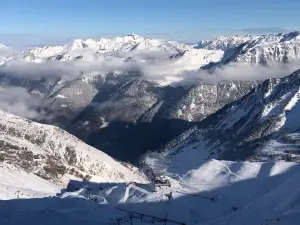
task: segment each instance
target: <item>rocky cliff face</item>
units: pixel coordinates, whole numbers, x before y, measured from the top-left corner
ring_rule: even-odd
[[[72,177],[77,177],[77,179],[94,180],[110,182],[121,181],[143,181],[144,179],[137,169],[129,165],[123,165],[104,153],[87,145],[73,136],[64,131],[59,128],[47,125],[40,124],[0,111],[1,116],[0,127],[1,138],[0,139],[0,158],[2,163],[5,162],[27,172],[31,172],[43,178],[60,184],[66,182]]]
[[[284,34],[270,35],[257,36],[241,39],[237,39],[242,41],[233,42],[238,44],[228,44],[228,41],[225,41],[225,45],[230,47],[224,49],[224,55],[222,59],[218,62],[213,62],[201,68],[208,69],[214,68],[226,65],[233,65],[243,63],[249,64],[272,65],[279,63],[287,63],[296,60],[300,59],[300,33],[297,31],[293,32]],[[218,49],[218,44],[211,44],[217,49]]]

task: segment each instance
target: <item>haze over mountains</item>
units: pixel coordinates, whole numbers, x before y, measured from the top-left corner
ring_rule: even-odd
[[[299,177],[299,129],[300,45],[300,32],[292,32],[284,34],[234,36],[222,37],[192,45],[171,41],[151,39],[133,34],[112,39],[86,40],[77,39],[63,46],[48,46],[32,48],[20,53],[13,52],[10,47],[0,45],[0,159],[3,172],[3,196],[12,196],[14,191],[22,191],[27,197],[53,195],[72,179],[79,180],[79,187],[61,191],[60,199],[34,203],[29,216],[38,214],[40,205],[51,208],[49,215],[60,214],[62,209],[58,206],[63,203],[71,209],[65,221],[84,221],[83,217],[74,214],[78,207],[84,215],[89,215],[90,224],[110,221],[118,216],[127,218],[129,224],[130,214],[118,211],[114,204],[119,204],[127,209],[163,218],[168,214],[168,218],[188,224],[241,224],[246,215],[245,225],[254,222],[260,224],[268,219],[268,224],[284,221],[294,225],[299,217],[299,191],[291,190],[291,184],[296,184]],[[92,212],[89,204],[78,199],[92,200],[104,208],[97,215],[103,215],[102,221]],[[164,175],[171,187],[155,188],[153,181]],[[4,219],[7,223],[12,222],[18,213],[22,214],[22,206],[16,202],[17,211]],[[26,183],[22,174],[27,174],[29,181],[38,184],[23,188],[21,184]],[[251,212],[257,213],[256,209],[261,209],[263,213],[250,219]],[[19,178],[19,183],[9,178],[10,174]],[[276,209],[271,208],[272,199],[276,199]],[[170,192],[174,194],[171,201],[165,198]],[[241,195],[247,186],[249,196]],[[46,187],[44,191],[34,186]],[[179,210],[184,204],[186,209]],[[225,187],[232,185],[232,189]]]

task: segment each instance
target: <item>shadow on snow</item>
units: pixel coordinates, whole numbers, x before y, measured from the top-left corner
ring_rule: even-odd
[[[285,198],[277,200],[277,197],[294,194],[294,198],[284,205],[291,208],[299,206],[300,200],[300,194],[295,194],[298,189],[293,187],[299,180],[299,166],[292,167],[289,172],[274,176],[269,176],[272,167],[265,166],[256,178],[229,183],[215,189],[199,192],[195,188],[205,184],[198,184],[192,187],[196,190],[187,194],[185,189],[177,188],[173,193],[173,198],[169,199],[164,196],[163,190],[156,190],[153,184],[99,183],[94,183],[86,181],[72,181],[57,195],[65,198],[56,197],[36,199],[19,199],[0,201],[0,224],[16,225],[17,224],[27,225],[79,224],[143,224],[147,223],[162,224],[197,224],[215,220],[215,224],[230,224],[261,224],[261,221],[267,221],[266,224],[285,224],[298,224],[288,221],[288,217],[282,216],[283,210],[272,211],[274,207],[279,205]],[[299,211],[294,216],[300,220]],[[261,198],[262,204],[254,205],[260,202]],[[239,215],[245,215],[241,219]],[[246,211],[253,208],[251,212]]]

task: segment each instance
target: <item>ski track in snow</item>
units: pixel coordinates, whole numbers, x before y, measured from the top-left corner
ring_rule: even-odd
[[[214,160],[213,158],[213,162],[215,162],[225,167],[228,172],[233,175],[241,179],[245,179],[244,178],[232,172],[228,166],[224,164],[217,160]]]

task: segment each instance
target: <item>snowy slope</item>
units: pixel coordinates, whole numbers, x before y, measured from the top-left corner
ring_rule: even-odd
[[[129,165],[123,165],[104,153],[91,147],[64,131],[56,127],[40,124],[0,111],[1,118],[0,123],[1,134],[0,139],[1,150],[0,154],[1,162],[9,164],[27,172],[34,173],[43,178],[60,184],[67,183],[70,178],[93,180],[110,182],[123,181],[145,181],[144,177],[141,175],[137,169]]]
[[[256,197],[242,207],[238,207],[236,211],[224,217],[218,218],[214,220],[207,223],[198,223],[201,224],[225,224],[234,225],[243,224],[247,225],[254,224],[298,224],[300,218],[300,214],[299,207],[300,207],[299,190],[294,188],[298,183],[300,174],[298,173],[300,172],[292,173],[290,171],[285,173],[286,177],[285,181],[278,184],[279,185],[274,185],[275,183],[270,184],[275,186],[267,193],[261,196]],[[299,168],[297,164],[293,169]],[[247,195],[252,192],[247,191]],[[242,192],[239,196],[243,196]]]
[[[248,159],[255,160],[280,159],[288,161],[299,161],[299,148],[298,133],[300,126],[298,118],[299,112],[299,101],[300,69],[289,76],[281,79],[271,79],[266,81],[253,90],[248,94],[240,99],[229,104],[196,125],[192,130],[188,130],[180,136],[170,145],[170,149],[158,154],[154,153],[150,154],[146,157],[146,161],[152,168],[161,170],[161,168],[181,174],[193,169],[203,162],[211,158],[235,160],[243,160]],[[183,165],[182,161],[190,163]]]
[[[168,218],[172,220],[188,224],[194,224],[212,221],[232,214],[241,211],[257,199],[264,198],[274,192],[275,192],[278,186],[284,186],[288,191],[288,184],[290,181],[290,177],[299,178],[299,165],[294,163],[280,162],[236,162],[212,160],[181,176],[176,180],[170,178],[172,185],[171,187],[158,188],[154,189],[152,185],[131,185],[127,186],[122,184],[104,187],[102,191],[94,189],[94,191],[82,190],[76,193],[65,193],[63,197],[70,196],[82,195],[89,199],[97,199],[98,204],[118,204],[117,207],[162,218]],[[282,188],[280,195],[278,199],[282,200],[289,194]],[[273,206],[270,201],[261,212],[266,212]],[[169,194],[172,191],[172,199],[169,201],[165,194]],[[287,210],[290,206],[282,206],[282,210]],[[247,195],[243,194],[247,190]]]
[[[216,50],[196,49],[188,49],[190,50],[185,50],[176,54],[171,56],[170,58],[173,62],[174,63],[174,67],[183,68],[187,70],[197,70],[199,67],[204,66],[212,62],[217,62],[221,60],[223,56],[224,52],[220,50]],[[171,72],[174,73],[174,71]]]
[[[50,182],[43,179],[32,173],[28,173],[17,168],[9,164],[1,163],[0,166],[0,199],[2,200],[20,198],[26,199],[33,198],[39,198],[51,196],[55,196],[59,192],[61,188],[58,186]]]
[[[189,225],[201,224],[254,224],[272,224],[279,221],[283,224],[297,224],[299,217],[299,191],[296,187],[299,179],[299,164],[284,162],[236,162],[211,160],[181,176],[177,180],[170,178],[172,187],[155,188],[153,184],[144,184],[134,183],[130,184],[118,183],[113,184],[101,183],[86,183],[74,191],[72,185],[57,198],[25,199],[2,201],[0,205],[0,224],[22,224],[26,225],[47,224],[49,220],[58,224],[80,224],[84,222],[90,224],[118,224],[117,219],[122,224],[132,224],[129,216],[133,214],[120,210],[127,210],[136,213],[133,219],[133,224],[159,224],[163,223],[165,218],[170,220]],[[172,192],[172,197],[169,201],[165,195]],[[140,215],[144,213],[142,221]]]

